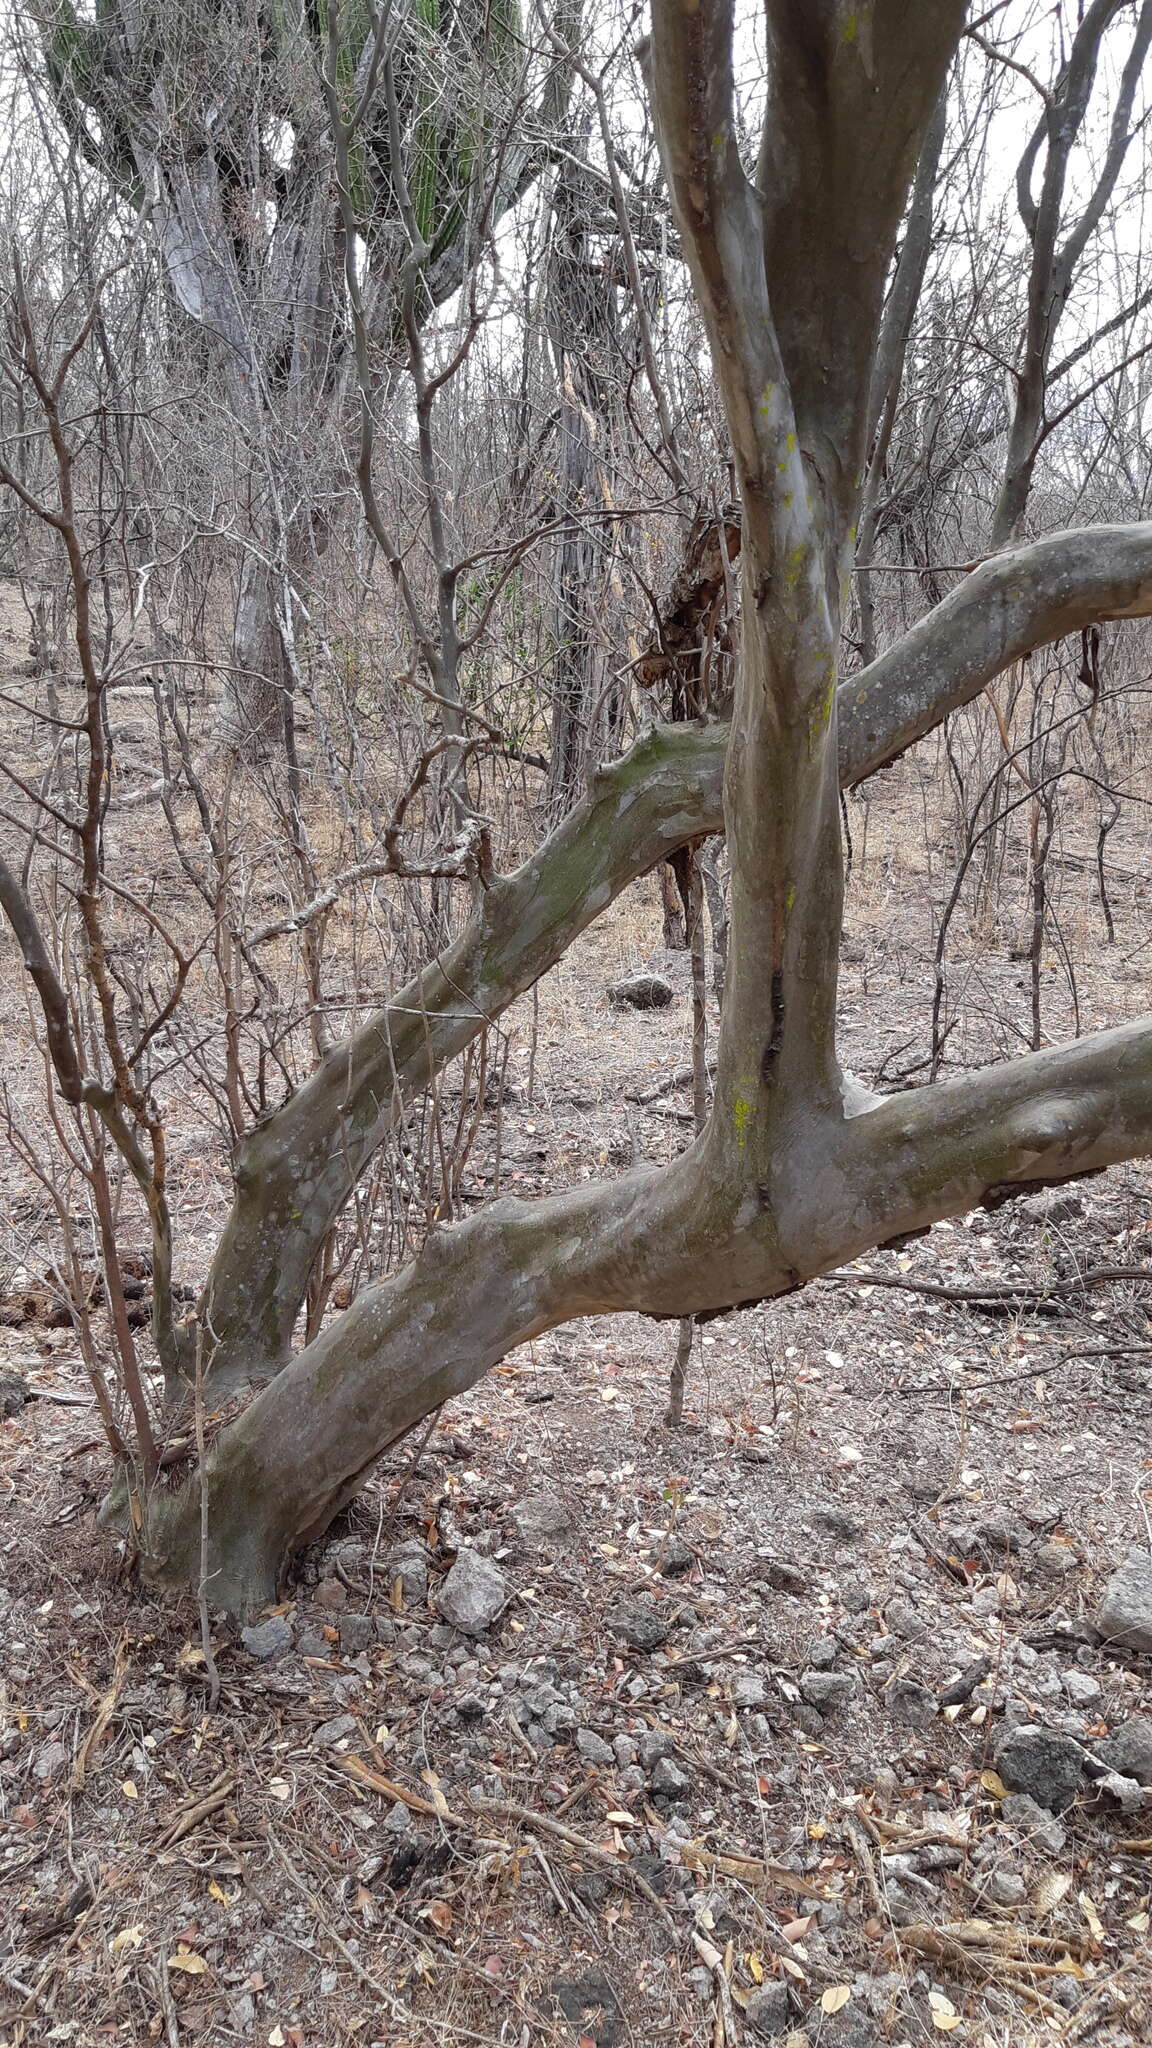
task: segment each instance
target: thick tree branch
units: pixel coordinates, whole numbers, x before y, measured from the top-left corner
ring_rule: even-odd
[[[988,559],[874,664],[843,685],[838,694],[843,782],[850,787],[895,758],[1011,664],[1038,647],[1099,621],[1152,614],[1152,523],[1069,530]]]

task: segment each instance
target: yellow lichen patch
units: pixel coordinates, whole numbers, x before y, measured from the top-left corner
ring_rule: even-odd
[[[733,1106],[733,1118],[738,1148],[742,1153],[746,1146],[748,1130],[755,1112],[754,1104],[742,1094],[735,1098]]]

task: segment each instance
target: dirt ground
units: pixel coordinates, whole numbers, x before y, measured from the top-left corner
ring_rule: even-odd
[[[0,1426],[0,2043],[423,2047],[468,2041],[568,2048],[787,2041],[795,2048],[868,2048],[948,2037],[983,2048],[1142,2043],[1152,2034],[1152,1806],[1127,1812],[1086,1773],[1062,1814],[1021,1807],[996,1767],[997,1745],[1014,1722],[1073,1737],[1092,1757],[1122,1724],[1152,1712],[1149,1660],[1104,1645],[1092,1624],[1105,1583],[1133,1545],[1148,1545],[1152,1488],[1152,1180],[1132,1166],[1056,1194],[959,1219],[779,1303],[707,1323],[696,1334],[683,1430],[663,1421],[675,1328],[624,1317],[575,1323],[512,1356],[417,1442],[400,1446],[248,1642],[226,1623],[216,1631],[221,1697],[210,1713],[195,1610],[157,1604],[94,1523],[105,1463],[72,1333],[38,1313],[0,1330],[0,1367],[23,1374],[35,1396]],[[507,1020],[511,1088],[484,1125],[461,1191],[536,1193],[673,1153],[691,1129],[684,1089],[643,1101],[688,1058],[687,962],[660,951],[656,888],[633,890]],[[842,1021],[846,1058],[867,1082],[914,1070],[926,1052],[940,836],[916,850],[924,769],[908,763],[870,788],[867,851],[849,890]],[[1107,947],[1076,863],[1068,904],[1084,1029],[1147,1008],[1146,844],[1137,825],[1117,848],[1116,945]],[[1027,1002],[1004,932],[971,935],[952,985],[954,1061],[1012,1051]],[[469,1552],[503,1576],[501,1611],[478,1635],[457,1632],[437,1612],[447,1573]],[[221,1212],[223,1165],[188,1116],[197,1216],[183,1240],[189,1280]],[[14,1161],[0,1167],[8,1240],[26,1245],[26,1268],[5,1275],[9,1304],[32,1274],[40,1224]],[[671,975],[673,1006],[643,1016],[611,1007],[606,982],[648,960]],[[1047,1028],[1070,1029],[1067,978],[1058,956],[1044,966]]]

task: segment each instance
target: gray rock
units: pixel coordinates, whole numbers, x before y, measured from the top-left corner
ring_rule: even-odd
[[[1057,1819],[1031,1797],[1022,1793],[1010,1793],[1001,1804],[1001,1817],[1006,1824],[1024,1837],[1027,1846],[1035,1847],[1053,1856],[1060,1854],[1066,1845],[1067,1837],[1066,1831]]]
[[[540,1726],[551,1741],[558,1742],[566,1740],[574,1735],[577,1723],[576,1712],[569,1703],[562,1701],[548,1708],[541,1721]]]
[[[332,1747],[356,1734],[358,1725],[353,1715],[341,1715],[333,1718],[320,1725],[314,1732],[312,1739],[314,1746],[323,1747]]]
[[[652,972],[636,971],[620,978],[609,985],[606,992],[611,1003],[618,1007],[648,1011],[669,1007],[675,998],[672,983],[661,975]]]
[[[607,1618],[615,1634],[632,1647],[649,1652],[661,1646],[667,1639],[670,1632],[669,1625],[651,1608],[636,1602],[625,1602],[613,1609]]]
[[[731,1688],[732,1705],[738,1709],[754,1709],[762,1707],[768,1700],[768,1687],[765,1680],[757,1671],[737,1671],[733,1678]]]
[[[589,1762],[601,1767],[613,1767],[617,1760],[614,1751],[606,1741],[593,1730],[586,1728],[577,1728],[575,1736],[575,1748]]]
[[[12,1419],[33,1397],[28,1383],[21,1375],[6,1371],[0,1374],[0,1420]]]
[[[1152,1786],[1152,1717],[1136,1716],[1127,1720],[1108,1737],[1093,1744],[1094,1753],[1112,1769],[1135,1780],[1139,1785]]]
[[[754,2034],[762,2038],[777,2038],[785,2032],[791,2024],[792,2008],[788,1989],[782,1981],[769,1981],[757,1987],[749,1996],[745,2010],[747,2021]]]
[[[503,1609],[510,1594],[506,1577],[491,1560],[466,1549],[461,1551],[439,1590],[438,1603],[441,1616],[454,1627],[467,1634],[478,1635],[491,1626]]]
[[[695,1561],[693,1551],[678,1538],[670,1537],[664,1545],[659,1557],[658,1570],[662,1576],[673,1577],[682,1575],[691,1569]]]
[[[710,2003],[714,1994],[714,1983],[712,1972],[703,1965],[697,1965],[686,1973],[684,1983],[702,2005]]]
[[[362,1613],[346,1613],[340,1617],[339,1627],[340,1649],[345,1656],[355,1656],[363,1653],[374,1647],[377,1639],[376,1625],[372,1616]]]
[[[1103,1639],[1131,1651],[1152,1652],[1152,1553],[1135,1547],[1107,1583],[1096,1617],[1097,1627]]]
[[[38,1753],[33,1764],[33,1774],[40,1781],[45,1783],[57,1776],[66,1768],[70,1760],[70,1753],[62,1742],[54,1741],[45,1745]]]
[[[803,1595],[808,1589],[808,1579],[804,1572],[787,1561],[779,1559],[765,1560],[763,1567],[763,1581],[770,1589],[795,1596]]]
[[[467,1693],[460,1696],[455,1702],[455,1711],[458,1719],[467,1725],[475,1726],[484,1720],[487,1710],[485,1700],[475,1693]]]
[[[843,1542],[853,1542],[859,1540],[864,1532],[862,1523],[835,1499],[828,1497],[815,1501],[808,1510],[809,1518],[816,1528]]]
[[[1088,1673],[1078,1669],[1068,1669],[1060,1674],[1062,1687],[1073,1705],[1084,1708],[1096,1705],[1102,1700],[1103,1690],[1099,1682]]]
[[[833,1637],[822,1636],[810,1639],[806,1651],[806,1662],[809,1668],[826,1671],[834,1666],[839,1650],[839,1645]]]
[[[260,1661],[272,1661],[287,1653],[293,1647],[293,1631],[288,1621],[282,1617],[275,1617],[241,1630],[241,1642],[252,1657]]]
[[[657,1762],[652,1772],[651,1780],[653,1791],[666,1798],[681,1799],[688,1797],[691,1790],[691,1777],[671,1756],[662,1756]]]
[[[1010,1792],[1026,1794],[1051,1812],[1062,1813],[1072,1805],[1080,1788],[1084,1761],[1083,1748],[1072,1737],[1037,1726],[1025,1724],[1008,1728],[1002,1733],[994,1751],[995,1767]]]
[[[385,1560],[385,1568],[390,1586],[400,1579],[404,1602],[409,1605],[423,1605],[427,1598],[429,1578],[427,1551],[418,1540],[413,1539],[396,1547]]]
[[[1043,1226],[1065,1222],[1085,1214],[1085,1198],[1074,1190],[1054,1188],[1020,1200],[1014,1204],[1015,1215],[1033,1225]]]
[[[935,1718],[936,1702],[934,1694],[920,1683],[903,1677],[894,1681],[888,1690],[887,1697],[892,1718],[907,1727],[926,1728]]]
[[[318,1659],[329,1661],[333,1654],[333,1647],[319,1630],[305,1630],[296,1642],[296,1653],[303,1659]]]
[[[909,1601],[896,1597],[889,1601],[885,1609],[885,1619],[889,1630],[907,1641],[921,1641],[928,1634],[928,1625]]]
[[[1038,1546],[1032,1557],[1032,1566],[1039,1576],[1051,1579],[1060,1579],[1076,1571],[1079,1567],[1080,1561],[1076,1553],[1068,1545],[1046,1541]]]
[[[1006,1909],[1019,1906],[1025,1900],[1027,1889],[1024,1878],[1017,1872],[1005,1869],[993,1869],[984,1880],[982,1887],[985,1897],[992,1903]]]
[[[636,1738],[636,1747],[640,1764],[647,1771],[651,1771],[662,1758],[670,1754],[674,1746],[669,1735],[662,1730],[653,1729],[640,1731]]]
[[[855,1673],[842,1673],[808,1670],[801,1675],[799,1685],[801,1696],[806,1703],[826,1715],[833,1714],[859,1695],[860,1683]]]
[[[1096,1779],[1094,1788],[1097,1793],[1103,1792],[1115,1800],[1126,1814],[1143,1812],[1152,1802],[1152,1788],[1143,1786],[1135,1779],[1114,1771],[1109,1771]]]
[[[522,1541],[531,1547],[538,1548],[558,1547],[570,1537],[574,1528],[573,1516],[565,1502],[552,1492],[544,1491],[527,1497],[512,1508],[512,1516]]]

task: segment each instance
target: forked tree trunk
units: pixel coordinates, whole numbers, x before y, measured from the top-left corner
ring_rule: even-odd
[[[835,668],[839,600],[862,463],[870,371],[886,273],[918,144],[964,20],[963,0],[875,0],[848,34],[835,0],[809,0],[801,29],[793,0],[766,0],[771,61],[758,190],[749,185],[737,149],[728,0],[653,0],[652,89],[664,161],[731,431],[743,501],[742,644],[725,777],[725,832],[732,873],[730,954],[713,1111],[703,1135],[674,1163],[535,1202],[505,1201],[433,1235],[415,1262],[364,1293],[222,1429],[200,1475],[145,1504],[144,1563],[160,1579],[201,1578],[201,1486],[207,1487],[207,1600],[246,1613],[273,1597],[291,1551],[323,1530],[388,1445],[517,1345],[574,1316],[629,1310],[672,1319],[775,1297],[874,1245],[1019,1186],[1073,1176],[1139,1153],[1152,1142],[1152,1025],[1134,1026],[888,1100],[866,1095],[840,1074],[834,1037],[841,892]],[[619,765],[526,868],[496,888],[444,968],[428,969],[399,1084],[400,1005],[357,1034],[241,1152],[239,1203],[210,1287],[211,1327],[260,1288],[257,1344],[280,1335],[332,1213],[387,1125],[396,1086],[414,1086],[500,1008],[517,977],[536,972],[608,901],[641,842],[702,837],[684,825],[715,805],[692,788],[680,813],[666,809],[672,740],[664,733]],[[1061,549],[986,566],[928,624],[841,696],[848,756],[866,768],[920,733],[1038,613],[1037,593]],[[1050,590],[1045,618],[1066,614],[1084,595],[1066,582]],[[1113,602],[1149,577],[1147,538],[1138,574],[1113,585]],[[1084,561],[1083,537],[1064,537],[1064,556]],[[268,1276],[280,1255],[290,1275],[280,1288]]]

